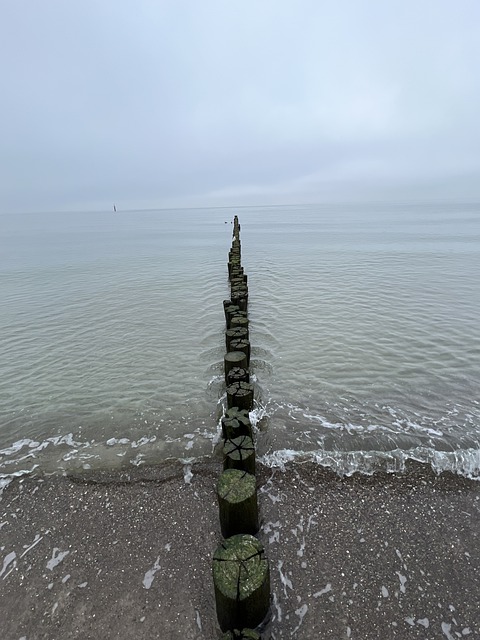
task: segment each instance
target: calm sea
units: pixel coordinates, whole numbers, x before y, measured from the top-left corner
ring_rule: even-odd
[[[189,459],[215,454],[225,397],[223,380],[224,324],[222,300],[228,297],[227,262],[234,213],[240,218],[243,263],[249,279],[252,354],[256,396],[257,452],[267,464],[280,465],[293,458],[311,458],[342,473],[403,470],[407,458],[429,463],[437,470],[450,469],[471,477],[480,476],[480,285],[480,204],[374,203],[221,209],[0,215],[0,277],[1,281],[0,346],[0,478],[36,470],[48,471],[152,463],[171,457]]]

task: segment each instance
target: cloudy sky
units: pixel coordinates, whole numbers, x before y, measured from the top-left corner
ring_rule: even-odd
[[[480,0],[123,0],[0,0],[0,211],[111,209],[114,202],[120,208],[291,203],[368,198],[480,198]]]

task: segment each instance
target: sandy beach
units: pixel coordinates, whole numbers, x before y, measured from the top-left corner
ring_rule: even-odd
[[[215,487],[221,465],[211,461],[190,465],[175,463],[118,471],[17,479],[5,489],[0,504],[0,603],[4,640],[151,638],[210,640],[221,636],[216,620],[210,561],[220,537]],[[423,466],[411,467],[406,475],[355,476],[343,479],[313,464],[295,464],[282,471],[259,466],[257,473],[262,524],[259,539],[264,543],[270,564],[272,591],[271,617],[264,631],[263,638],[324,638],[369,640],[388,638],[480,638],[480,484],[451,474],[437,476]]]

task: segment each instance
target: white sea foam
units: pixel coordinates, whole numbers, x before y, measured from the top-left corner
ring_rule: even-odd
[[[292,582],[288,576],[286,571],[284,574],[282,571],[283,565],[283,561],[279,560],[277,566],[278,571],[280,576],[280,579],[283,586],[284,592],[285,597],[287,597],[287,587],[292,590],[293,590],[293,586]]]
[[[191,470],[191,465],[187,464],[184,467],[184,480],[185,484],[191,484],[191,481],[193,477],[193,474]]]
[[[6,578],[16,565],[16,552],[13,551],[6,555],[6,556],[3,561],[3,565],[1,570],[0,571],[0,577]],[[8,566],[13,563],[13,567],[6,573]]]
[[[55,446],[64,445],[76,448],[87,447],[91,444],[88,442],[78,442],[73,439],[73,434],[69,433],[62,436],[58,436],[50,437],[41,442],[27,438],[16,441],[10,446],[0,450],[0,457],[13,455],[25,448],[31,449],[31,453],[39,452],[50,446]]]
[[[109,439],[102,443],[75,440],[71,433],[64,436],[49,438],[42,442],[27,439],[19,440],[7,448],[0,451],[0,455],[6,456],[2,462],[5,470],[12,468],[10,473],[0,473],[0,493],[16,477],[32,473],[37,468],[46,468],[50,471],[76,467],[80,464],[84,467],[104,466],[113,460],[112,453],[115,459],[127,457],[131,464],[138,465],[163,457],[165,442],[154,436],[143,436],[133,441],[126,437]],[[476,480],[480,480],[480,449],[474,448],[451,451],[442,451],[426,447],[416,447],[408,450],[396,449],[388,451],[346,451],[317,449],[309,451],[290,449],[281,449],[259,456],[259,462],[269,467],[284,469],[289,462],[311,461],[334,471],[341,476],[349,476],[355,473],[370,475],[380,471],[392,473],[405,472],[408,461],[414,461],[429,465],[438,474],[447,471]],[[210,439],[198,434],[204,443],[210,442],[209,448],[215,445],[220,436],[220,425],[215,434],[209,432]],[[252,423],[256,424],[265,414],[260,407],[250,414]],[[193,443],[192,432],[184,435],[183,442]],[[59,447],[59,455],[45,458],[45,454],[51,449],[52,453]],[[31,463],[33,457],[35,464],[24,467],[26,459]],[[198,456],[188,457],[188,464],[192,463]],[[207,454],[208,450],[203,449],[202,453]],[[139,447],[144,452],[139,454]],[[22,454],[27,449],[28,455]],[[129,455],[135,452],[136,456]]]
[[[32,473],[39,465],[34,465],[29,469],[23,469],[7,474],[0,474],[0,496],[5,488],[12,482],[14,478],[23,476]]]
[[[20,558],[22,558],[32,549],[43,539],[43,536],[40,536],[40,534],[36,534],[33,543],[32,543],[28,546],[29,545],[25,546],[24,544],[24,551],[21,555]]]
[[[193,433],[189,433],[182,438],[169,438],[161,439],[154,435],[144,435],[133,440],[127,437],[112,437],[103,442],[87,441],[78,441],[70,434],[48,438],[42,442],[29,439],[18,440],[10,446],[0,450],[0,494],[9,485],[13,478],[32,473],[36,469],[50,473],[72,469],[113,468],[129,463],[138,466],[148,463],[154,463],[167,458],[179,458],[186,441],[188,450],[194,454],[190,460],[211,454],[215,441],[214,434],[200,427]]]
[[[49,472],[79,468],[114,467],[127,462],[137,466],[169,457],[181,458],[181,448],[192,453],[190,461],[211,453],[216,447],[221,436],[221,421],[215,430],[201,427],[174,438],[167,436],[163,439],[151,434],[142,435],[134,439],[126,437],[111,437],[103,442],[81,441],[71,433],[47,438],[43,441],[26,438],[18,440],[10,446],[0,450],[0,468],[5,472],[0,474],[0,493],[11,481],[13,477],[29,473],[38,467]],[[394,473],[406,471],[408,460],[430,465],[436,473],[447,471],[476,480],[480,479],[480,451],[478,447],[443,450],[434,446],[399,447],[388,450],[340,450],[325,447],[325,436],[304,425],[298,431],[297,441],[292,448],[279,448],[259,457],[259,461],[268,466],[282,468],[289,462],[309,460],[334,471],[341,476],[349,476],[357,472],[369,475],[379,471]],[[375,439],[393,434],[392,426],[331,422],[322,416],[307,412],[292,403],[284,403],[293,416],[300,416],[309,422],[316,422],[324,429],[335,434],[342,430],[357,438],[378,432]],[[443,436],[443,431],[410,418],[400,418],[393,407],[385,406],[381,408],[396,419],[392,425],[402,424],[402,428],[417,433],[422,432],[433,439],[432,444]],[[255,431],[260,420],[270,419],[280,405],[271,402],[268,407],[259,404],[249,415]],[[275,424],[272,431],[275,440]],[[309,450],[312,444],[318,447]]]
[[[129,444],[130,440],[127,438],[111,438],[106,441],[107,446],[113,446],[117,444]]]
[[[410,450],[374,451],[326,451],[322,450],[308,451],[297,451],[290,449],[279,450],[259,457],[259,461],[267,466],[284,470],[289,462],[298,461],[312,461],[322,466],[333,470],[341,476],[349,476],[355,473],[370,475],[380,471],[385,471],[391,473],[404,472],[409,460],[429,465],[438,474],[448,471],[475,480],[480,480],[480,449],[474,449],[458,450],[453,452],[439,451],[422,447],[418,447]]]
[[[332,590],[332,586],[331,583],[327,583],[327,584],[324,588],[317,592],[312,595],[314,596],[312,597],[317,598],[324,594],[328,593]]]
[[[46,565],[49,570],[53,570],[56,566],[62,562],[67,555],[71,552],[67,550],[61,552],[59,548],[54,548],[52,554],[52,558],[48,561]]]
[[[151,586],[153,582],[155,574],[160,568],[160,563],[159,565],[160,557],[157,557],[157,558],[154,563],[153,567],[146,572],[143,579],[143,584],[144,588],[148,590]]]
[[[291,635],[294,635],[298,630],[302,624],[304,616],[305,616],[308,610],[308,606],[307,604],[303,604],[302,606],[295,610],[295,614],[299,617],[299,621],[298,624],[291,633]]]

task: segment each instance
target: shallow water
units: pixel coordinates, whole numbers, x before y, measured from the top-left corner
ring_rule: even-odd
[[[226,260],[231,241],[231,219],[239,214],[244,267],[249,278],[252,354],[257,404],[253,417],[258,427],[258,451],[266,463],[279,464],[292,457],[307,456],[342,472],[402,469],[407,457],[472,476],[480,471],[480,409],[476,393],[480,376],[479,340],[480,206],[476,204],[405,204],[399,203],[198,210],[0,216],[2,231],[0,266],[3,300],[0,324],[0,473],[87,467],[105,467],[152,462],[169,457],[189,458],[213,453],[224,400],[222,369],[224,349],[222,300],[228,295]]]

